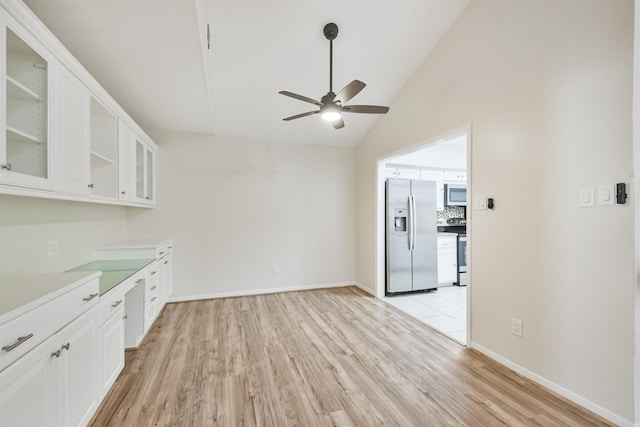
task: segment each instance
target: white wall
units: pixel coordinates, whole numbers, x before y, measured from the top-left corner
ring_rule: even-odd
[[[483,194],[496,198],[496,211],[474,211],[470,240],[471,337],[473,345],[621,424],[634,419],[633,378],[634,260],[633,249],[633,208],[629,205],[579,209],[577,205],[579,187],[632,181],[632,115],[633,1],[543,2],[472,1],[392,104],[390,113],[379,120],[373,130],[357,148],[357,201],[356,280],[371,289],[376,287],[375,159],[470,123],[472,127],[471,169],[474,194]],[[524,336],[520,338],[510,334],[511,317],[523,319]]]
[[[355,274],[354,220],[355,216],[355,149],[242,140],[228,137],[157,132],[152,135],[160,146],[157,208],[150,211],[131,210],[128,220],[129,234],[169,236],[174,238],[174,298],[200,297],[214,295],[235,294],[301,286],[353,282]],[[273,264],[280,265],[280,275],[273,274]]]
[[[47,273],[62,272],[93,260],[95,247],[125,238],[127,210],[123,207],[97,204],[0,195],[0,273],[5,274],[36,273]],[[58,255],[49,257],[48,252],[48,244],[49,240],[58,240]]]

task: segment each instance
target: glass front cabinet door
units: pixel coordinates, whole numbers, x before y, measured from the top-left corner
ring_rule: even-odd
[[[0,133],[3,137],[0,141],[0,183],[39,189],[53,189],[53,182],[51,168],[52,155],[49,144],[50,82],[50,65],[54,59],[22,26],[0,9],[0,62],[1,81],[0,86],[2,108],[0,108]]]
[[[135,166],[136,188],[136,200],[139,202],[150,204],[154,203],[155,198],[154,189],[155,152],[147,146],[144,142],[136,138],[135,145]]]

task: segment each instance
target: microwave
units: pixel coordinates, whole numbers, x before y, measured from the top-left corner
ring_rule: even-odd
[[[467,206],[467,189],[466,185],[460,184],[444,184],[444,206]]]

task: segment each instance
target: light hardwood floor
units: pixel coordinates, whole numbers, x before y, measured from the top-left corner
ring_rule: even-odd
[[[92,422],[92,426],[382,426],[595,426],[612,425],[597,416],[536,385],[478,353],[460,346],[395,308],[352,287],[168,304],[138,351],[128,353],[126,367]]]

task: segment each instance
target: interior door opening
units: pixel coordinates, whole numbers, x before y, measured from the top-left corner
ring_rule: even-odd
[[[470,245],[471,212],[467,208],[467,200],[471,200],[470,181],[470,126],[424,141],[400,152],[392,153],[378,160],[377,189],[377,275],[376,296],[462,345],[466,345],[470,338],[469,293],[471,271],[467,262]],[[428,240],[429,250],[417,250],[415,232],[410,228],[420,216],[412,217],[410,208],[416,205],[416,198],[428,198],[426,203],[422,202],[422,209],[433,209],[417,229],[424,235],[426,227],[432,239]],[[405,203],[407,212],[396,225],[396,214],[405,210]],[[423,187],[428,189],[425,195],[412,189]],[[390,193],[390,188],[396,188],[395,193]],[[432,275],[424,274],[432,270]],[[396,285],[401,279],[401,286]]]

